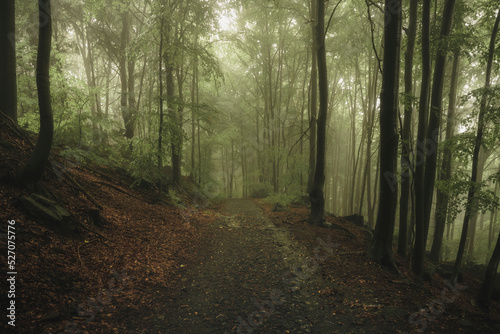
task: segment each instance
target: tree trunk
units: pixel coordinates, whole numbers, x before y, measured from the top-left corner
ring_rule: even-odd
[[[369,117],[367,126],[368,126],[367,140],[366,163],[365,173],[366,177],[366,194],[368,217],[368,224],[372,229],[375,225],[374,218],[374,209],[372,198],[372,182],[371,178],[372,172],[372,155],[373,133],[374,123],[375,119],[377,95],[377,91],[379,72],[378,70],[372,71],[371,69],[376,67],[376,65],[371,65],[368,72],[373,73],[373,78],[368,82],[372,82],[369,89],[368,98],[368,103],[369,109],[368,113]],[[373,63],[371,62],[372,55],[370,58],[370,64]]]
[[[51,103],[50,82],[50,63],[51,43],[52,25],[50,0],[41,0],[38,2],[39,14],[39,34],[37,64],[36,79],[38,94],[38,101],[40,112],[40,132],[34,150],[23,169],[19,172],[16,178],[21,184],[30,184],[38,182],[41,178],[48,160],[51,149],[53,136],[53,116]]]
[[[133,138],[135,130],[135,120],[137,111],[136,109],[135,86],[135,82],[134,78],[135,74],[135,60],[128,56],[127,66],[128,82],[127,80],[128,88],[128,96],[127,94],[128,101],[128,105],[129,121],[127,122],[128,126],[126,130],[128,134],[127,138]]]
[[[201,143],[201,132],[200,121],[198,118],[197,123],[197,133],[198,153],[198,174],[199,178],[198,181],[200,185],[202,182],[202,162]]]
[[[426,139],[425,146],[430,149],[426,158],[425,164],[424,187],[424,201],[425,199],[424,210],[425,214],[424,219],[424,246],[426,242],[430,218],[434,189],[438,153],[437,155],[442,108],[444,76],[446,67],[447,53],[447,48],[441,43],[437,50],[433,80],[430,112],[429,121]],[[445,39],[450,33],[452,24],[455,2],[455,0],[446,0],[444,5],[443,14],[440,36],[441,40]]]
[[[180,148],[178,144],[179,138],[179,125],[177,121],[178,117],[177,112],[177,107],[174,102],[175,96],[175,87],[173,71],[174,71],[173,66],[170,62],[170,58],[166,62],[166,82],[167,98],[170,122],[171,140],[171,158],[173,171],[172,178],[172,182],[176,184],[180,185],[181,180],[180,165]]]
[[[128,104],[129,100],[128,97],[129,93],[128,90],[129,88],[127,72],[127,59],[126,50],[129,40],[129,18],[128,11],[123,13],[122,21],[121,44],[121,50],[122,54],[119,61],[119,68],[121,87],[121,107],[122,117],[124,121],[125,131],[125,137],[128,139],[132,139],[134,135],[134,130],[132,122],[132,110]]]
[[[447,193],[439,190],[437,190],[437,199],[435,217],[435,229],[432,247],[430,254],[430,259],[436,262],[440,260],[441,249],[443,236],[446,223],[449,197]],[[460,55],[458,50],[456,51],[454,57],[449,98],[449,102],[446,129],[445,141],[449,141],[454,134],[455,120],[455,109],[459,72]],[[439,180],[443,181],[451,179],[451,173],[452,153],[449,146],[445,146],[443,150],[443,155],[440,175]]]
[[[323,188],[325,177],[324,171],[325,169],[325,150],[326,124],[328,104],[328,88],[326,58],[326,52],[324,34],[325,29],[324,24],[324,0],[317,0],[317,23],[316,30],[317,52],[318,77],[319,99],[319,107],[317,129],[317,144],[316,163],[313,182],[309,196],[311,204],[311,210],[309,222],[314,225],[323,225],[324,221],[324,201]]]
[[[11,0],[7,0],[0,3],[0,51],[0,78],[2,78],[0,81],[0,111],[2,112],[17,124],[17,95],[16,60],[15,37],[15,1]],[[0,119],[4,119],[4,115],[0,113]]]
[[[489,309],[491,305],[491,296],[497,272],[497,270],[500,260],[500,233],[499,233],[496,245],[487,267],[484,279],[481,285],[480,290],[478,294],[478,304],[482,307]]]
[[[478,125],[472,161],[471,184],[469,188],[465,213],[463,224],[462,232],[456,259],[450,280],[454,283],[457,279],[459,270],[463,256],[467,236],[469,221],[472,214],[472,206],[477,185],[476,182],[478,170],[479,154],[482,143],[483,130],[484,124],[484,116],[487,106],[487,92],[485,91],[482,96],[478,118]],[[490,279],[496,275],[498,264],[498,255],[491,258],[481,289],[478,299],[484,305],[488,307],[491,296],[487,293],[491,287],[492,282]],[[496,19],[490,41],[487,65],[484,89],[487,90],[491,84],[491,76],[495,47],[496,38],[500,21],[500,10],[498,10]],[[496,250],[500,247],[497,242]]]
[[[479,214],[477,211],[470,219],[467,239],[466,244],[466,249],[467,259],[469,260],[473,258],[474,251],[475,237],[477,227],[477,223]],[[480,148],[479,153],[476,181],[479,185],[483,181],[484,167],[486,162],[492,151],[489,150],[487,151],[484,146]],[[475,198],[473,206],[475,206],[476,199]]]
[[[498,214],[498,209],[497,209],[490,211],[490,219],[488,235],[488,250],[487,254],[489,255],[491,250],[491,245],[493,241],[494,233],[493,227],[496,222],[497,212]],[[498,180],[495,184],[494,194],[498,197],[499,184]],[[500,172],[500,167],[498,172],[499,174]]]
[[[183,92],[183,68],[177,68],[176,73],[177,80],[178,86],[178,106],[174,107],[174,123],[176,135],[172,148],[172,156],[173,178],[174,182],[179,185],[181,184],[181,162],[182,158],[183,138],[183,130],[182,126],[183,122],[183,108],[184,103]]]
[[[196,121],[195,108],[197,109],[198,100],[197,99],[197,93],[196,95],[198,84],[197,80],[198,74],[197,76],[198,68],[198,60],[197,49],[198,39],[196,36],[195,43],[195,53],[194,57],[192,78],[191,95],[191,101],[192,105],[191,110],[191,170],[190,174],[193,181],[196,180],[196,162],[195,157],[196,145],[195,147],[196,139]]]
[[[163,68],[163,34],[164,18],[161,14],[160,23],[160,33],[159,56],[159,69],[158,76],[159,84],[158,82],[159,110],[159,115],[158,150],[158,170],[159,174],[160,190],[162,187],[162,181],[161,170],[163,166],[163,154],[162,150],[163,132],[164,123],[163,102],[163,80],[162,76]]]
[[[310,110],[309,125],[310,126],[309,133],[309,165],[307,187],[308,194],[312,189],[313,182],[314,178],[316,154],[316,132],[317,124],[316,120],[317,102],[318,69],[317,66],[317,38],[316,34],[317,16],[317,0],[311,0],[311,11],[312,33],[312,46],[311,50],[312,55],[311,76],[311,83],[310,102],[309,106]]]
[[[163,55],[164,59],[166,74],[166,93],[168,109],[169,129],[171,140],[170,144],[171,150],[172,176],[172,183],[179,185],[181,184],[181,152],[182,146],[178,145],[182,142],[181,124],[179,124],[178,107],[175,96],[174,67],[174,58],[170,51],[166,50]],[[171,30],[167,25],[167,29],[165,33],[167,46],[171,44]]]
[[[385,5],[384,48],[383,71],[382,87],[380,99],[380,178],[379,203],[374,237],[369,252],[370,258],[379,263],[390,268],[394,272],[399,272],[393,257],[392,247],[397,201],[397,185],[390,181],[389,177],[395,177],[397,170],[397,156],[398,144],[397,121],[398,93],[401,29],[401,21],[402,1],[386,0]]]
[[[424,268],[423,268],[425,249],[425,224],[424,205],[425,201],[424,196],[424,174],[425,152],[419,144],[424,143],[427,123],[428,98],[430,82],[430,16],[431,0],[424,0],[422,14],[422,79],[419,106],[419,113],[418,126],[414,183],[415,191],[415,238],[412,263],[412,270],[418,277],[423,277]]]
[[[351,183],[350,187],[346,187],[349,193],[347,197],[349,201],[348,206],[348,214],[350,215],[354,214],[354,199],[357,167],[358,161],[356,154],[356,120],[355,120],[357,112],[357,85],[355,85],[354,90],[354,98],[351,97],[351,125],[350,131],[351,137],[351,148],[350,152],[351,158],[351,166],[349,166],[349,170],[351,173],[351,177],[350,181]],[[352,89],[351,91],[351,95],[352,97]],[[360,145],[361,147],[362,139]]]
[[[410,0],[409,26],[407,34],[408,36],[407,48],[405,54],[405,72],[404,76],[405,88],[404,115],[404,123],[401,135],[402,145],[401,168],[401,184],[400,207],[399,225],[398,246],[398,254],[406,258],[407,244],[407,231],[408,209],[410,191],[411,169],[411,162],[410,153],[411,155],[410,140],[411,124],[413,108],[413,60],[417,26],[418,0]]]

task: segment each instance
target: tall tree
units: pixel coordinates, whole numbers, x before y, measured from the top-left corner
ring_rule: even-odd
[[[34,150],[31,155],[26,164],[16,176],[17,181],[25,184],[38,182],[41,178],[48,160],[52,144],[54,123],[53,125],[53,116],[51,103],[50,82],[49,70],[50,66],[51,40],[52,31],[51,4],[50,0],[39,0],[38,4],[39,14],[39,33],[37,63],[36,81],[38,92],[38,101],[40,112],[40,128],[39,135]]]
[[[325,41],[325,26],[324,22],[325,10],[324,0],[317,0],[316,6],[317,10],[316,40],[317,50],[318,81],[319,95],[319,103],[317,129],[316,162],[313,183],[309,195],[311,206],[311,211],[309,219],[310,223],[316,225],[322,225],[324,221],[324,199],[323,188],[325,177],[325,154],[326,128],[328,104],[328,88]]]
[[[17,123],[17,91],[16,68],[15,30],[15,0],[5,0],[0,3],[0,51],[0,79],[0,111]],[[0,118],[3,118],[3,114],[0,114]]]
[[[416,158],[415,174],[414,178],[415,196],[415,205],[414,209],[415,223],[415,238],[412,265],[412,269],[418,276],[423,277],[423,255],[425,252],[425,241],[424,237],[425,233],[424,194],[424,169],[425,155],[424,148],[417,144],[424,143],[427,123],[428,97],[429,93],[431,68],[430,61],[430,20],[431,0],[424,0],[422,12],[422,32],[421,36],[422,52],[422,75],[420,96],[419,103],[419,111],[417,137]]]
[[[425,166],[421,166],[420,171],[423,175],[423,184],[419,187],[424,189],[416,199],[420,202],[417,210],[423,209],[423,215],[420,213],[417,223],[413,264],[414,271],[421,279],[424,273],[423,269],[424,265],[425,249],[434,189],[437,159],[437,149],[442,108],[442,95],[448,47],[443,42],[451,31],[455,0],[446,0],[443,9],[443,18],[441,24],[440,37],[441,41],[437,48],[433,78],[430,113],[423,148],[425,155]],[[416,182],[422,182],[421,178]]]
[[[309,101],[309,168],[307,184],[307,191],[311,192],[314,178],[316,151],[316,134],[317,120],[316,122],[317,104],[318,72],[317,65],[317,38],[316,34],[317,16],[317,0],[311,0],[310,12],[312,32],[312,44],[311,51],[312,57],[311,72]]]
[[[413,108],[413,62],[416,34],[417,26],[418,0],[410,0],[409,19],[407,34],[407,46],[405,54],[404,82],[405,88],[404,113],[404,124],[401,133],[402,146],[401,165],[401,185],[400,206],[399,225],[398,248],[398,254],[406,258],[407,244],[407,231],[408,209],[410,190],[411,155],[410,141],[410,137]]]
[[[440,259],[442,241],[447,218],[449,195],[444,191],[438,189],[437,191],[435,219],[435,229],[432,246],[429,258],[436,262]],[[445,139],[445,142],[449,142],[454,133],[455,123],[455,109],[459,72],[460,55],[459,51],[455,51],[454,59],[453,63],[449,97],[449,101]],[[451,179],[452,163],[452,152],[450,147],[448,144],[444,147],[439,180],[443,181]]]
[[[124,121],[125,131],[125,137],[131,140],[134,136],[134,120],[133,116],[134,106],[129,104],[133,99],[132,91],[131,93],[129,88],[133,87],[133,80],[131,84],[129,81],[133,79],[133,69],[130,65],[131,60],[129,58],[127,50],[130,40],[130,17],[129,10],[125,9],[122,14],[122,28],[120,38],[120,45],[121,51],[119,57],[119,68],[121,87],[121,98],[120,96],[122,117]]]
[[[447,46],[446,39],[449,35],[451,31],[455,4],[456,0],[446,0],[443,9],[443,16],[441,24],[440,39],[437,49],[433,75],[432,92],[431,96],[429,120],[425,143],[426,147],[433,147],[429,152],[425,160],[424,193],[424,198],[425,202],[424,207],[425,212],[424,221],[425,234],[424,238],[426,241],[429,223],[434,190],[437,160],[437,148],[439,135],[442,107],[444,78],[449,47]]]
[[[463,223],[462,232],[456,259],[452,272],[451,281],[456,282],[461,263],[465,249],[469,222],[474,210],[474,197],[478,187],[477,179],[479,160],[479,155],[482,144],[482,140],[484,128],[484,119],[487,107],[488,91],[491,85],[491,75],[495,50],[496,41],[500,20],[500,10],[497,10],[497,14],[494,26],[491,35],[488,53],[487,65],[485,78],[484,91],[481,99],[477,125],[477,132],[475,140],[472,162],[472,167],[470,183],[467,199],[467,203]],[[498,241],[494,252],[489,262],[483,283],[479,295],[479,300],[482,305],[489,307],[490,299],[490,294],[500,259],[500,247]]]
[[[397,174],[397,152],[398,148],[397,115],[399,84],[400,43],[401,37],[401,23],[402,1],[386,0],[384,11],[386,21],[384,28],[384,51],[382,81],[382,87],[380,99],[380,167],[379,171],[381,181],[379,191],[379,200],[378,211],[373,241],[370,247],[369,254],[373,260],[387,267],[394,272],[399,272],[393,257],[392,247],[397,201],[397,185],[387,178]]]
[[[164,16],[162,12],[160,15],[160,27],[159,34],[160,32],[159,50],[158,63],[159,61],[158,76],[158,91],[159,101],[158,105],[159,111],[159,119],[158,142],[158,159],[157,163],[158,167],[158,171],[160,176],[160,190],[162,187],[162,181],[161,172],[163,165],[163,155],[162,148],[164,120],[163,103],[163,75],[162,77],[163,69],[163,36],[164,20]]]

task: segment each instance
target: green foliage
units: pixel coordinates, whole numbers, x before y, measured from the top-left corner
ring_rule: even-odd
[[[460,125],[462,132],[440,145],[453,151],[453,163],[456,167],[452,179],[444,181],[438,181],[436,187],[449,196],[448,214],[447,218],[448,222],[453,222],[460,213],[466,208],[469,189],[474,187],[474,201],[472,201],[470,209],[471,215],[495,209],[499,206],[499,199],[491,189],[491,183],[497,182],[498,174],[487,175],[485,170],[485,180],[478,184],[472,184],[470,166],[476,141],[477,121],[480,109],[484,107],[484,131],[481,146],[487,155],[498,146],[498,136],[500,129],[499,123],[500,117],[500,88],[496,86],[488,89],[476,89],[462,97],[461,103],[468,111],[463,118]],[[486,102],[481,105],[482,101]]]
[[[292,203],[296,202],[300,202],[302,197],[306,195],[304,194],[296,191],[287,194],[281,193],[273,193],[266,197],[265,201],[272,205],[280,205],[284,207],[286,207]]]
[[[103,157],[103,156],[97,154],[97,152],[93,150],[86,150],[78,148],[72,147],[67,147],[59,153],[60,156],[75,163],[79,165],[93,165],[108,166],[114,168],[119,168],[119,161],[114,160],[112,156]]]
[[[168,191],[167,196],[173,205],[179,208],[180,207],[185,207],[181,204],[183,203],[183,199],[175,189],[169,188]]]
[[[253,182],[249,184],[248,185],[249,191],[249,195],[254,198],[264,198],[268,196],[272,191],[272,186],[267,183]]]
[[[474,257],[473,258],[474,262],[480,263],[488,261],[491,254],[491,248],[488,252],[488,240],[490,224],[489,220],[483,221],[483,229],[477,228],[475,239],[479,241],[475,243]],[[500,227],[500,221],[498,221],[493,223],[493,231],[498,231]],[[494,235],[493,242],[491,247],[495,247],[496,235]]]
[[[487,148],[489,148],[496,144],[500,131],[500,86],[497,85],[486,89],[482,88],[474,90],[462,97],[462,104],[470,106],[471,110],[463,120],[462,125],[470,131],[474,131],[477,126],[477,119],[479,111],[483,106],[480,105],[484,99],[484,131],[483,140],[481,144]]]
[[[487,188],[489,183],[487,180],[473,186],[470,181],[470,175],[462,171],[458,170],[452,179],[436,182],[436,188],[445,193],[449,196],[449,200],[447,216],[447,222],[452,223],[456,218],[465,208],[467,204],[467,195],[470,187],[475,186],[475,199],[471,205],[471,215],[481,212],[484,213],[495,209],[500,206],[499,199],[494,192]]]
[[[158,169],[158,159],[156,143],[146,139],[138,139],[134,138],[131,142],[133,148],[132,151],[127,169],[131,176],[138,180],[144,179],[145,180],[154,183],[160,181],[160,172]]]

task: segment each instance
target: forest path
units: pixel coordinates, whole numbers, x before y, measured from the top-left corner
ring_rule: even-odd
[[[337,325],[350,315],[332,316],[334,309],[317,296],[318,287],[325,284],[311,261],[313,254],[293,241],[291,235],[284,229],[276,227],[250,199],[230,199],[225,202],[220,218],[206,227],[207,245],[202,245],[197,263],[183,267],[181,292],[166,309],[159,310],[164,316],[150,318],[152,323],[145,319],[141,323],[162,333],[345,333],[351,332]],[[319,241],[316,253],[318,257],[327,257],[333,245],[325,240]],[[303,267],[302,280],[293,280],[297,276],[289,272],[294,266]],[[363,333],[358,326],[356,333]]]

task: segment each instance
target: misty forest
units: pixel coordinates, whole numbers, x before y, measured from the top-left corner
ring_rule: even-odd
[[[446,333],[466,332],[493,333],[500,332],[500,223],[498,219],[500,168],[500,2],[496,0],[63,0],[7,0],[0,3],[0,181],[2,285],[3,332],[34,333]]]

